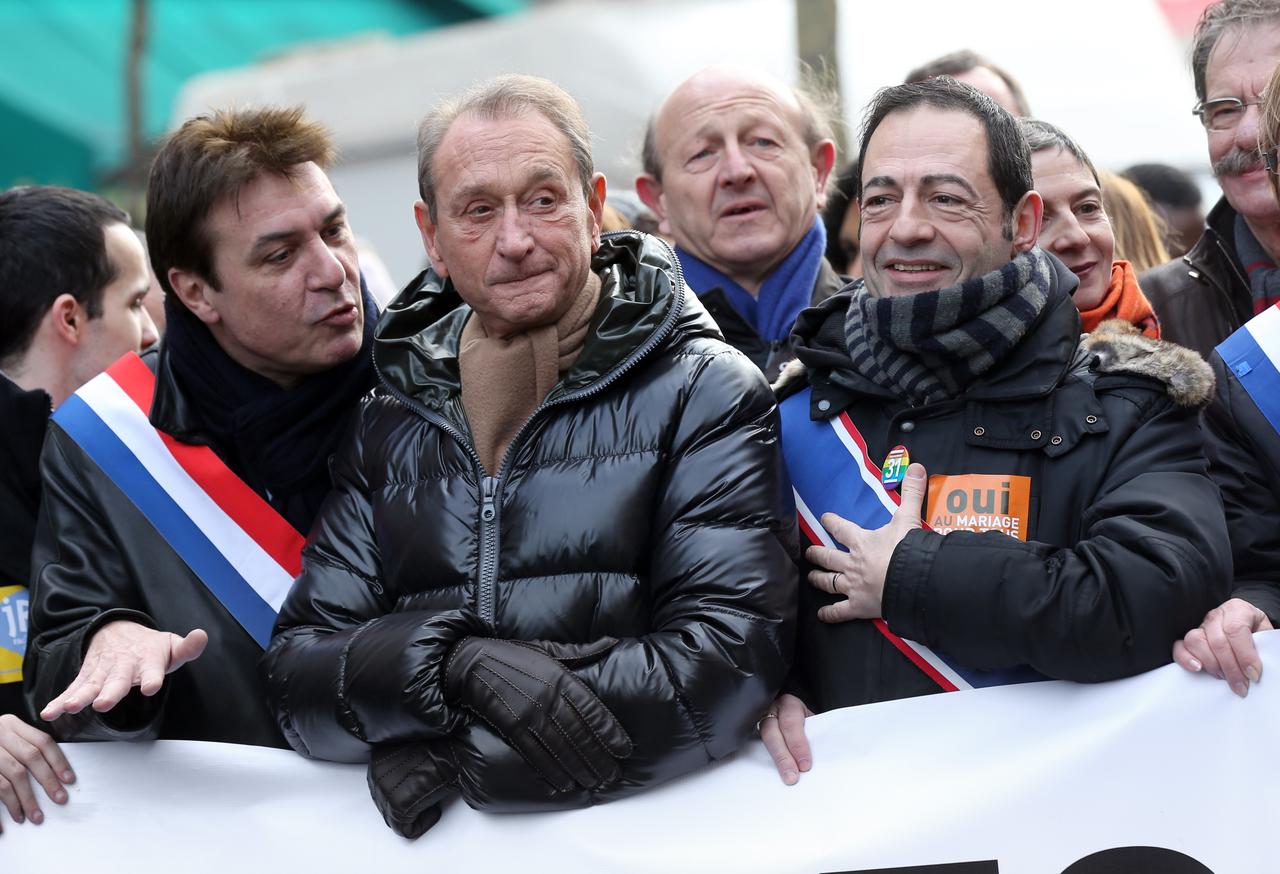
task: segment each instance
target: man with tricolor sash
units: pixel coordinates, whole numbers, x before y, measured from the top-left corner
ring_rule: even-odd
[[[281,746],[256,668],[279,607],[299,568],[303,538],[329,489],[328,459],[373,374],[369,350],[373,310],[361,289],[354,244],[342,204],[324,172],[333,154],[327,133],[293,108],[216,113],[191,119],[167,139],[153,163],[148,188],[147,233],[152,266],[166,293],[167,336],[158,353],[127,355],[69,397],[54,414],[42,458],[43,501],[33,556],[30,641],[24,664],[27,700],[60,739],[179,738]]]
[[[810,567],[802,596],[793,689],[764,714],[760,730],[786,783],[813,765],[803,728],[805,713],[931,693],[1050,678],[1090,682],[1132,675],[1169,662],[1172,642],[1224,593],[1231,568],[1222,509],[1201,448],[1196,416],[1211,394],[1211,376],[1200,357],[1111,321],[1082,338],[1073,273],[1036,244],[1042,217],[1041,199],[1033,189],[1029,150],[1010,114],[970,87],[944,78],[882,90],[868,108],[861,140],[858,189],[865,277],[823,305],[803,312],[795,329],[798,361],[780,380],[783,445]]]
[[[22,663],[28,635],[29,602],[27,585],[41,493],[39,459],[52,409],[123,353],[137,353],[157,342],[157,332],[143,304],[151,278],[145,255],[124,211],[94,193],[48,186],[23,186],[0,192],[0,422],[0,509],[5,523],[0,530],[0,801],[16,822],[43,822],[44,815],[31,783],[38,782],[52,801],[63,804],[69,797],[62,784],[74,781],[74,773],[52,738],[35,726],[22,695]]]
[[[1261,681],[1263,665],[1253,640],[1253,633],[1280,626],[1280,304],[1267,307],[1220,343],[1209,360],[1216,377],[1216,394],[1203,419],[1211,475],[1221,490],[1231,541],[1234,577],[1230,598],[1206,614],[1202,622],[1174,646],[1175,661],[1192,672],[1205,671],[1226,681],[1237,695],[1246,698],[1251,684]],[[1271,76],[1260,103],[1257,135],[1272,198],[1280,205],[1280,160],[1276,156],[1280,138],[1280,67]]]

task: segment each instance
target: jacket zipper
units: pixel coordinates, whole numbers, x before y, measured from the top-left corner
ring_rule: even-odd
[[[502,459],[496,476],[486,475],[482,461],[472,443],[446,419],[403,393],[386,379],[377,363],[376,346],[372,357],[379,381],[399,403],[452,436],[473,460],[481,485],[480,532],[481,544],[480,575],[477,599],[477,610],[482,620],[491,628],[496,629],[494,589],[496,582],[500,541],[500,500],[510,458],[531,426],[548,408],[586,399],[602,391],[626,373],[649,354],[671,334],[683,310],[684,296],[687,291],[680,263],[670,245],[654,237],[667,251],[677,279],[676,293],[667,317],[648,339],[612,370],[596,381],[578,390],[540,404],[513,437]],[[634,235],[635,232],[620,232],[616,235]]]

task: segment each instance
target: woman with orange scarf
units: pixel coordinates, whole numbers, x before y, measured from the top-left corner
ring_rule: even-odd
[[[1044,216],[1039,245],[1062,261],[1079,279],[1079,286],[1072,296],[1081,314],[1083,332],[1092,332],[1100,323],[1109,319],[1122,319],[1133,324],[1148,337],[1160,338],[1159,325],[1151,305],[1138,286],[1136,273],[1128,262],[1114,259],[1115,241],[1113,232],[1103,206],[1102,192],[1097,173],[1088,157],[1073,140],[1053,125],[1037,120],[1019,119],[1020,127],[1031,149],[1034,186],[1044,200]]]

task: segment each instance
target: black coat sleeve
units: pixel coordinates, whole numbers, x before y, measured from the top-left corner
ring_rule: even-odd
[[[1176,406],[1162,395],[1147,393],[1136,415],[1110,417],[1133,422],[1127,433],[1119,435],[1091,504],[1079,508],[1081,537],[1070,547],[1019,541],[999,533],[954,532],[944,536],[928,531],[914,531],[894,550],[884,594],[884,615],[895,632],[938,648],[976,669],[1001,669],[1026,664],[1051,678],[1098,682],[1142,672],[1170,662],[1172,644],[1224,597],[1231,569],[1221,502],[1207,471],[1195,411]],[[1113,404],[1139,403],[1133,396],[1110,398]]]
[[[1203,427],[1210,474],[1221,490],[1234,567],[1234,583],[1231,595],[1245,599],[1266,613],[1274,625],[1280,626],[1280,435],[1264,416],[1233,374],[1229,372],[1216,351],[1211,361],[1216,374],[1216,397],[1205,412]]]
[[[651,633],[621,641],[604,659],[577,672],[627,729],[635,747],[619,781],[592,794],[585,791],[556,794],[506,745],[481,726],[472,724],[457,737],[457,760],[463,765],[458,785],[471,807],[493,811],[573,808],[623,796],[690,771],[734,752],[751,735],[756,721],[779,692],[791,660],[799,572],[793,561],[796,535],[779,445],[780,423],[772,395],[759,372],[738,354],[718,353],[703,359],[676,426],[656,510],[649,586],[652,600]]]
[[[97,467],[55,422],[50,424],[41,462],[42,501],[33,550],[30,595],[30,637],[24,661],[24,691],[29,708],[35,715],[70,685],[79,672],[89,640],[96,630],[111,621],[126,620],[154,628],[152,618],[141,609],[141,597],[121,557],[121,545],[113,536],[115,528],[98,499],[89,471]],[[147,740],[157,736],[168,683],[156,695],[148,699],[134,689],[114,709],[103,715],[88,707],[79,713],[62,716],[52,723],[51,734],[62,740]]]
[[[470,611],[427,612],[419,611],[395,612],[395,600],[384,587],[368,482],[363,466],[365,406],[333,467],[334,489],[323,505],[303,553],[303,570],[282,607],[271,643],[262,660],[270,707],[286,740],[296,750],[308,756],[337,761],[367,760],[371,745],[444,738],[462,726],[466,716],[444,702],[441,679],[443,662],[454,642],[468,634],[487,634],[484,624]]]

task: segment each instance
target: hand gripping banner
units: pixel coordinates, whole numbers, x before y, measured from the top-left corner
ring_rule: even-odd
[[[148,418],[155,386],[154,374],[136,354],[129,353],[81,388],[58,408],[52,417],[143,514],[208,589],[256,641],[265,648],[281,603],[301,569],[300,553],[306,539],[222,462],[209,447],[182,443],[153,427]]]
[[[865,442],[846,412],[828,420],[814,421],[809,414],[811,389],[807,388],[780,403],[783,454],[792,485],[800,530],[808,543],[848,551],[830,537],[818,520],[829,511],[870,530],[889,524],[900,502],[900,496],[883,488],[880,468],[869,458]],[[893,632],[883,618],[875,618],[871,623],[889,642],[946,692],[1046,679],[1028,667],[1004,671],[980,671],[958,665],[923,644],[899,636]]]

